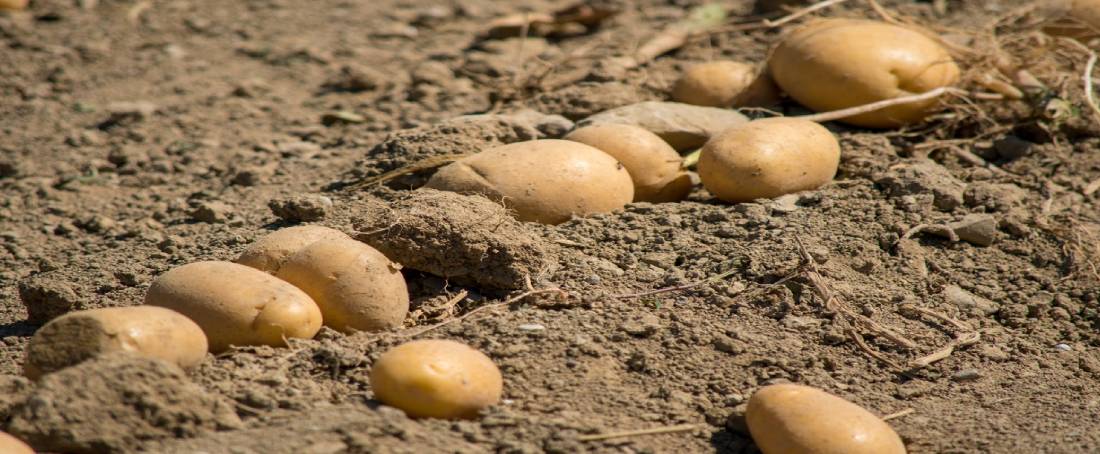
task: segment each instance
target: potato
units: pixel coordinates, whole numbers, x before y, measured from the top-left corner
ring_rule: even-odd
[[[934,40],[917,31],[876,21],[844,19],[826,19],[808,23],[788,34],[774,50],[769,60],[769,69],[777,85],[798,102],[813,110],[821,112],[837,110],[925,92],[956,83],[959,78],[959,69],[946,49]],[[939,101],[931,100],[902,104],[846,118],[840,121],[859,126],[874,128],[889,128],[921,121]]]
[[[1038,2],[1040,15],[1049,21],[1043,29],[1046,33],[1057,36],[1066,36],[1084,41],[1095,37],[1100,36],[1100,0],[1045,0]]]
[[[104,308],[72,312],[52,320],[37,331],[31,339],[26,349],[25,374],[33,380],[44,374],[75,365],[98,355],[113,352],[128,352],[164,360],[186,369],[199,365],[205,357],[208,347],[207,339],[201,328],[190,319],[180,313],[160,307],[146,306]]]
[[[778,89],[767,73],[760,73],[752,65],[740,62],[722,60],[703,63],[688,68],[674,85],[671,91],[672,99],[678,102],[703,106],[718,107],[767,106],[776,104],[779,99]]]
[[[751,396],[746,412],[746,421],[755,444],[764,454],[783,453],[854,454],[905,454],[906,450],[900,438],[888,424],[861,407],[843,399],[815,388],[792,384],[781,384],[763,387]]]
[[[9,454],[35,454],[35,451],[25,443],[19,439],[9,434],[0,431],[0,453]]]
[[[319,331],[322,321],[321,311],[313,300],[301,290],[288,283],[256,269],[231,262],[205,261],[177,267],[158,277],[152,284],[145,297],[145,304],[172,309],[190,318],[200,326],[206,335],[212,352],[224,351],[232,345],[261,345],[286,346],[285,338],[311,338]]]
[[[29,5],[29,0],[0,0],[0,11],[6,10],[10,10],[12,11],[25,9]]]
[[[255,268],[273,274],[277,272],[284,261],[296,252],[315,242],[325,239],[350,239],[350,237],[341,231],[318,225],[303,225],[278,230],[265,236],[248,247],[237,259],[237,263]]]
[[[618,124],[600,124],[580,128],[567,135],[564,139],[585,144],[601,150],[621,162],[625,167],[633,181],[635,202],[672,202],[684,199],[692,189],[692,183],[689,175],[681,169],[683,161],[680,155],[667,143],[655,134],[638,126]]]
[[[454,192],[480,194],[503,203],[514,211],[517,219],[552,224],[564,222],[572,217],[612,211],[621,208],[634,198],[633,183],[625,167],[614,158],[598,149],[576,142],[561,140],[536,140],[509,144],[489,149],[441,168],[424,187]]]
[[[503,379],[499,370],[489,357],[465,344],[448,340],[418,340],[399,345],[383,354],[374,364],[370,373],[370,382],[376,398],[386,404],[401,409],[410,417],[454,418],[475,418],[479,411],[500,402],[502,393]]]
[[[778,117],[758,120],[730,128],[707,142],[702,149],[697,167],[700,178],[705,188],[719,199],[730,202],[745,202],[760,198],[774,198],[785,194],[814,189],[830,181],[835,175],[839,164],[840,147],[832,133],[819,124],[802,119]]]
[[[287,259],[275,275],[304,291],[316,302],[321,311],[324,324],[342,332],[359,331],[379,331],[400,327],[409,310],[409,296],[404,278],[400,272],[400,266],[369,245],[350,238],[318,240]]]

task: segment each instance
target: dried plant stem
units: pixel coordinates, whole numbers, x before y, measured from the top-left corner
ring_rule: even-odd
[[[838,4],[846,2],[848,0],[825,0],[796,11],[788,15],[774,21],[770,20],[764,20],[763,24],[768,27],[772,28],[780,26],[795,20],[822,9]]]
[[[1097,63],[1098,57],[1097,53],[1088,47],[1076,40],[1063,38],[1064,42],[1068,42],[1089,55],[1084,72],[1082,76],[1086,101],[1090,108],[1096,121],[1100,122],[1100,105],[1097,101],[1094,94],[1092,75]]]
[[[924,93],[889,99],[854,107],[833,111],[795,117],[811,121],[822,122],[837,120],[868,113],[880,110],[892,106],[925,101],[937,98],[945,94],[958,94],[962,95],[969,94],[967,91],[953,87],[941,87]]]
[[[577,438],[580,441],[595,441],[608,439],[629,437],[647,435],[671,433],[688,431],[696,429],[700,425],[694,424],[684,424],[680,425],[638,430],[613,432],[591,435],[581,436]]]
[[[387,182],[396,178],[406,175],[438,167],[461,159],[470,155],[470,153],[462,153],[458,154],[453,154],[434,156],[400,168],[392,170],[381,175],[375,176],[350,185],[345,189],[350,190],[359,189]]]
[[[478,313],[492,309],[504,307],[528,297],[539,294],[556,293],[564,297],[569,297],[566,292],[557,288],[544,288],[546,289],[529,290],[504,301],[496,303],[486,304],[458,317],[452,318],[442,322],[422,328],[398,334],[402,337],[416,337],[450,324],[462,321]]]
[[[906,408],[906,409],[884,416],[880,419],[883,421],[887,421],[895,419],[909,415],[915,413],[915,409],[911,408]]]
[[[637,298],[659,294],[686,290],[704,285],[710,283],[722,280],[736,273],[737,269],[732,269],[725,272],[692,283],[658,289],[636,293],[615,295],[614,298],[625,299]]]

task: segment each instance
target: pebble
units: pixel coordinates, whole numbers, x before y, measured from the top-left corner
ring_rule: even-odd
[[[963,369],[953,374],[951,378],[955,381],[967,381],[976,380],[982,377],[982,375],[979,370],[975,369]]]
[[[233,212],[233,207],[223,202],[215,201],[206,201],[200,203],[191,211],[190,215],[193,220],[206,223],[224,223],[228,222]]]
[[[949,225],[960,239],[979,246],[988,246],[992,245],[996,237],[997,229],[997,223],[993,216],[986,214],[971,214],[965,216],[960,220],[952,223]]]
[[[1054,346],[1054,348],[1060,351],[1071,351],[1073,350],[1071,346],[1067,344],[1063,343],[1059,343]]]
[[[656,134],[678,150],[685,150],[701,146],[712,136],[732,126],[748,121],[747,117],[731,109],[696,106],[680,103],[668,102],[646,101],[613,109],[593,115],[578,122],[577,127],[599,124],[627,124],[639,126]]]
[[[983,315],[991,315],[999,311],[1000,308],[998,304],[990,300],[975,295],[967,291],[956,285],[947,285],[944,289],[943,294],[946,301],[963,311],[973,313],[979,313]]]
[[[518,326],[518,329],[522,331],[542,331],[547,330],[545,326],[541,324],[523,324]]]

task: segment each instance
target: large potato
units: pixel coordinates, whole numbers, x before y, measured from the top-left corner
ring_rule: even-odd
[[[400,266],[372,247],[350,238],[318,241],[300,250],[285,261],[275,276],[301,289],[315,301],[322,312],[324,324],[340,331],[378,331],[400,327],[409,309],[409,296],[405,281],[400,271]]]
[[[9,434],[0,431],[0,453],[9,454],[35,454],[35,451],[25,443],[19,439]]]
[[[758,120],[730,128],[707,142],[702,149],[697,167],[700,178],[705,188],[721,200],[732,202],[745,202],[760,198],[772,198],[795,192],[814,189],[830,181],[835,175],[839,164],[840,148],[836,138],[823,126],[807,120],[779,117]]]
[[[925,92],[956,83],[959,78],[959,69],[948,52],[937,42],[917,31],[876,21],[844,19],[825,19],[809,23],[788,34],[774,50],[769,60],[769,68],[776,83],[795,100],[809,108],[819,112],[832,111]],[[894,127],[921,121],[938,101],[934,99],[893,106],[840,120],[854,125],[875,128]]]
[[[592,146],[608,154],[623,164],[634,182],[634,202],[669,202],[683,200],[692,189],[691,179],[682,169],[683,159],[674,149],[657,135],[638,126],[618,124],[600,124],[580,128],[567,135],[564,139]]]
[[[417,340],[400,345],[386,352],[374,363],[370,373],[370,383],[376,398],[386,404],[400,409],[412,417],[457,418],[475,418],[479,411],[495,404],[501,400],[503,381],[501,373],[491,359],[482,353],[462,343],[446,340]]]
[[[778,102],[779,98],[778,90],[768,74],[762,74],[752,65],[736,61],[718,60],[695,65],[687,69],[673,86],[671,96],[677,102],[703,106],[720,107],[768,106]]]
[[[235,262],[273,274],[277,272],[282,263],[294,253],[317,241],[327,239],[351,239],[345,233],[331,228],[315,225],[303,225],[278,230],[265,236],[248,247],[238,258]]]
[[[286,346],[285,338],[312,338],[321,328],[322,316],[316,303],[300,289],[267,273],[236,263],[215,261],[193,263],[172,269],[155,280],[146,294],[145,304],[173,309],[190,318],[202,328],[207,337],[211,352],[225,351],[230,345],[261,345]]]
[[[128,352],[168,361],[186,369],[199,365],[203,360],[208,349],[207,339],[201,328],[190,319],[180,313],[160,307],[146,306],[93,309],[69,313],[54,319],[39,329],[30,340],[26,350],[25,373],[29,378],[36,379],[41,375],[74,365],[99,355],[112,352]]]
[[[759,449],[765,454],[782,453],[848,454],[905,454],[906,450],[900,438],[888,424],[861,407],[841,398],[811,387],[791,384],[781,384],[763,387],[750,397],[746,413],[746,422],[753,439]]]
[[[515,212],[518,220],[553,224],[564,222],[572,217],[612,211],[621,208],[633,199],[633,183],[625,167],[613,157],[593,147],[576,142],[560,140],[538,140],[509,144],[489,149],[458,161],[440,169],[429,181],[425,187],[441,190],[482,195],[503,203]]]

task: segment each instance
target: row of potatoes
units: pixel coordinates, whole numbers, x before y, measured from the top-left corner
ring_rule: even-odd
[[[947,50],[927,34],[907,28],[870,20],[830,19],[813,21],[789,33],[770,55],[764,72],[741,62],[713,61],[689,68],[671,89],[674,101],[713,107],[771,106],[778,102],[780,90],[814,111],[835,111],[950,86],[959,80],[959,69]],[[539,140],[514,143],[485,150],[439,169],[425,185],[431,189],[480,194],[505,203],[519,220],[557,224],[574,217],[616,210],[631,202],[672,202],[685,199],[695,186],[679,152],[659,136],[638,126],[622,124],[596,124],[578,128],[560,140]],[[842,153],[836,137],[819,123],[795,117],[773,117],[736,125],[710,138],[698,153],[697,177],[710,194],[723,201],[737,203],[815,189],[834,179]],[[884,107],[840,120],[861,127],[890,128],[923,120],[938,100],[932,99]]]
[[[191,370],[204,362],[207,352],[220,353],[234,346],[285,346],[289,338],[311,339],[324,325],[343,332],[392,330],[401,326],[409,310],[409,294],[399,266],[375,249],[332,228],[308,225],[277,230],[248,247],[235,262],[205,261],[179,266],[158,277],[147,290],[144,305],[75,311],[50,321],[35,333],[27,346],[24,373],[33,379],[108,352],[127,352],[163,360]],[[462,343],[444,340],[423,340],[404,343],[383,354],[374,364],[369,378],[376,398],[415,417],[468,418],[501,400],[503,380],[500,371],[486,355]]]
[[[33,379],[108,351],[130,351],[193,369],[204,361],[207,352],[222,352],[235,345],[286,345],[287,338],[312,338],[323,324],[341,332],[390,330],[401,326],[410,307],[407,287],[398,265],[373,248],[338,231],[318,226],[299,226],[276,231],[249,247],[235,263],[215,261],[192,263],[166,272],[150,286],[143,306],[87,310],[64,315],[43,326],[28,344],[25,371]],[[430,188],[483,195],[506,202],[519,220],[555,224],[576,216],[615,210],[633,201],[664,202],[683,200],[694,186],[678,152],[652,132],[631,125],[595,125],[577,129],[563,139],[521,142],[486,150],[441,168],[425,185]],[[871,21],[825,20],[811,23],[791,33],[770,56],[768,74],[756,74],[749,65],[716,61],[691,68],[674,87],[673,97],[682,102],[725,107],[774,102],[778,88],[811,109],[827,111],[918,93],[955,83],[959,69],[936,41],[909,29]],[[712,138],[702,148],[698,163],[699,178],[706,189],[722,201],[741,202],[817,188],[834,178],[841,152],[836,138],[820,124],[796,118],[769,118],[738,125]],[[469,418],[500,401],[503,381],[500,371],[487,356],[463,344],[443,339],[407,342],[386,352],[373,366],[369,377],[376,398],[415,417]],[[746,420],[755,441],[764,453],[802,452],[905,453],[900,437],[885,423],[861,407],[814,388],[785,384],[761,388],[749,401]],[[921,120],[931,104],[926,102],[901,105],[844,119],[851,124],[869,127],[890,127]]]

